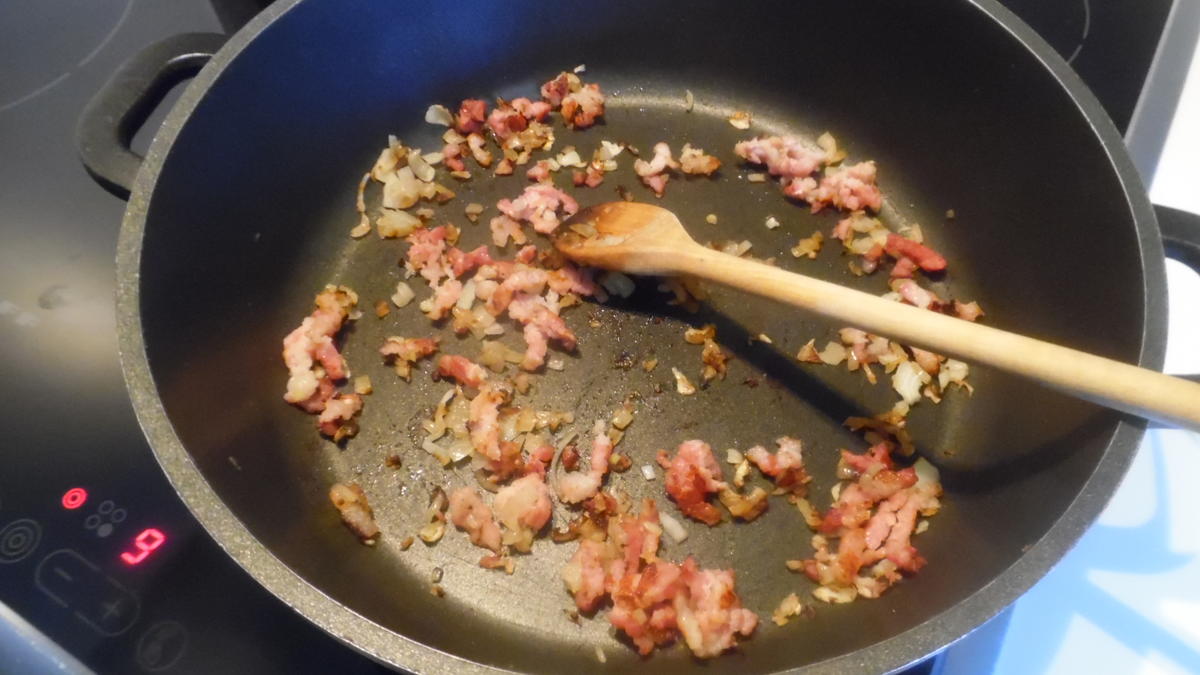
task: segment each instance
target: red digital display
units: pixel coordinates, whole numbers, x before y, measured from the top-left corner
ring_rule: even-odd
[[[137,535],[133,542],[134,550],[121,553],[120,558],[129,565],[136,565],[140,563],[161,546],[166,540],[166,536],[156,528],[147,528]]]
[[[80,507],[86,502],[88,495],[87,491],[79,486],[68,490],[62,497],[61,501],[63,508],[70,510],[76,509]]]

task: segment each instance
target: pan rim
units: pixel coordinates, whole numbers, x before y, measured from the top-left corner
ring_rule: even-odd
[[[158,395],[146,353],[141,327],[139,266],[150,203],[165,159],[193,111],[222,73],[255,38],[304,0],[286,0],[270,5],[230,39],[187,88],[158,131],[133,186],[118,240],[116,309],[120,356],[125,380],[137,417],[155,457],[187,508],[226,553],[267,590],[312,623],[355,650],[386,665],[416,672],[497,673],[510,671],[464,659],[412,640],[354,612],[297,574],[260,542],[228,507],[205,478],[175,432]],[[1039,541],[986,585],[943,612],[887,640],[816,663],[803,665],[785,672],[812,673],[895,672],[953,644],[1014,602],[1055,566],[1097,518],[1125,474],[1146,426],[1142,421],[1125,419],[1119,421],[1108,447],[1078,495]],[[1165,354],[1166,322],[1166,277],[1162,241],[1151,204],[1120,135],[1099,102],[1070,67],[1035,31],[995,0],[964,0],[1020,42],[1063,87],[1103,148],[1121,186],[1135,228],[1141,260],[1144,314],[1138,364],[1160,370]]]

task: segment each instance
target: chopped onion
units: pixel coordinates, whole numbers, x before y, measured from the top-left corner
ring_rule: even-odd
[[[672,366],[672,372],[676,382],[676,390],[682,395],[692,395],[696,393],[696,388],[678,368]]]
[[[941,366],[938,376],[938,384],[943,390],[951,383],[955,383],[969,388],[965,381],[969,373],[969,366],[965,363],[949,357]]]
[[[820,586],[813,590],[813,596],[819,600],[832,604],[843,604],[851,602],[857,597],[857,590],[853,587],[845,587],[836,589],[825,586]]]
[[[634,418],[632,410],[628,407],[623,406],[612,416],[612,425],[618,429],[624,430],[631,424]]]
[[[382,204],[385,208],[394,209],[404,209],[413,206],[419,198],[419,189],[416,177],[411,167],[404,167],[389,175],[384,183]]]
[[[726,456],[725,461],[731,465],[738,465],[743,461],[744,457],[742,453],[736,449],[731,448],[726,450]]]
[[[466,216],[470,221],[475,222],[480,214],[484,211],[484,207],[481,203],[471,202],[465,208],[465,212]]]
[[[452,113],[444,106],[439,104],[435,104],[428,107],[424,118],[427,123],[448,127],[452,126],[454,119]]]
[[[939,483],[940,475],[936,467],[922,457],[917,459],[913,466],[914,471],[917,476],[917,485],[922,486],[935,485]]]
[[[360,215],[360,221],[349,233],[351,237],[356,239],[361,238],[370,233],[371,227],[369,217],[364,213]]]
[[[576,74],[582,73],[586,71],[586,64],[580,64],[574,67],[572,72]]]
[[[424,158],[419,150],[414,149],[409,151],[408,158],[408,165],[417,179],[424,182],[429,182],[433,180],[435,176],[435,169]]]
[[[476,299],[476,288],[474,279],[470,279],[464,284],[459,297],[455,304],[456,307],[463,310],[469,310]]]
[[[745,111],[735,111],[728,119],[729,123],[734,127],[738,129],[744,130],[749,129],[752,117],[750,113]]]
[[[376,221],[378,236],[385,239],[406,237],[422,225],[422,220],[405,211],[384,208],[382,213]]]
[[[747,174],[746,179],[747,177],[748,182],[752,182],[757,183],[766,182],[767,178],[767,175],[763,173],[758,173],[756,172]]]
[[[369,375],[363,375],[355,378],[354,385],[354,389],[357,394],[364,395],[368,395],[372,393],[373,389]]]
[[[631,278],[621,272],[606,271],[600,275],[598,281],[610,294],[624,298],[630,297],[636,289],[636,284]]]
[[[711,213],[706,216],[706,222],[710,224],[714,224],[714,225],[718,223],[718,218],[716,214]]]
[[[828,365],[837,365],[847,358],[847,351],[843,345],[830,341],[822,351],[817,354],[821,361]]]
[[[640,467],[641,472],[645,480],[650,481],[656,479],[656,474],[653,466],[647,464]]]
[[[608,161],[613,159],[623,151],[625,146],[606,140],[601,140],[601,148],[599,152],[600,159],[604,161]]]
[[[660,511],[659,516],[660,522],[665,533],[676,543],[680,543],[688,538],[688,532],[680,522],[672,516]]]
[[[689,90],[685,90],[685,95],[684,99],[685,103],[685,112],[691,112],[694,108],[694,97],[693,93]]]
[[[434,165],[440,164],[444,159],[444,154],[440,151],[434,151],[436,152],[425,153],[422,157],[427,164]]]
[[[550,359],[546,364],[547,368],[557,371],[562,371],[565,367],[565,362],[561,359],[556,358],[554,359]]]
[[[414,299],[415,295],[411,287],[404,280],[397,283],[395,292],[391,297],[392,302],[398,307],[404,308]]]
[[[555,161],[559,167],[568,167],[583,168],[587,166],[574,147],[569,147],[556,157]]]
[[[906,403],[912,405],[921,400],[921,387],[931,381],[931,376],[911,360],[899,364],[892,376],[892,386],[903,398]]]
[[[769,216],[765,222],[765,226],[769,229],[775,229],[780,227],[781,223],[773,216]]]

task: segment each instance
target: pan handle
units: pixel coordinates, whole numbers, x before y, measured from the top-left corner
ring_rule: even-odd
[[[1185,264],[1200,275],[1200,215],[1160,205],[1153,205],[1163,240],[1166,255]],[[1176,375],[1182,378],[1200,382],[1200,375]]]
[[[143,158],[131,149],[131,141],[134,135],[174,85],[196,75],[228,38],[223,35],[212,33],[186,33],[173,36],[147,46],[121,66],[83,108],[76,130],[76,147],[82,163],[94,180],[109,192],[122,199],[127,199]]]

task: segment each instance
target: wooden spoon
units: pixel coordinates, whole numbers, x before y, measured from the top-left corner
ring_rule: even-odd
[[[674,213],[654,205],[631,202],[610,202],[582,210],[561,227],[554,245],[567,256],[586,265],[632,273],[661,275],[688,274],[787,303],[857,328],[969,362],[985,364],[1032,379],[1093,402],[1167,424],[1200,431],[1200,384],[1091,354],[911,306],[710,249],[692,240]]]

